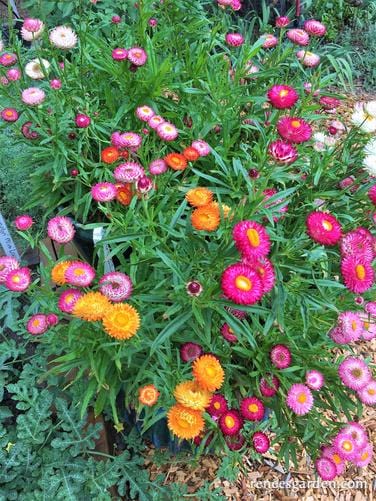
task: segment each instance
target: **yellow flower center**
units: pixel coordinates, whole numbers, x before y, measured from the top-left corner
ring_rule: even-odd
[[[355,331],[357,327],[357,323],[354,321],[353,320],[351,324],[352,330],[353,330]]]
[[[333,454],[332,459],[335,464],[341,464],[342,461],[339,455],[337,454]]]
[[[13,116],[13,112],[9,110],[8,109],[5,113],[5,115],[9,117]]]
[[[248,410],[253,413],[254,413],[258,412],[259,408],[257,404],[253,403],[248,406]]]
[[[143,395],[145,400],[147,400],[149,401],[154,399],[155,395],[155,393],[153,389],[148,389],[150,390],[145,390]]]
[[[327,220],[324,220],[322,224],[323,228],[328,231],[331,231],[333,229],[333,225]]]
[[[234,332],[232,328],[230,327],[228,327],[228,329],[229,333],[234,334]]]
[[[346,441],[343,442],[343,449],[346,451],[351,451],[353,448],[353,446],[351,442],[346,440]]]
[[[299,120],[294,120],[291,122],[291,126],[294,128],[298,128],[302,125],[301,124]]]
[[[367,459],[368,459],[369,455],[369,454],[366,450],[361,456],[361,460],[363,461]]]
[[[361,369],[357,368],[358,369],[353,369],[351,372],[351,373],[354,378],[360,378],[362,376],[362,372]]]
[[[21,280],[22,279],[18,276],[13,276],[12,278],[12,282],[15,283],[19,283]]]
[[[206,367],[205,370],[206,374],[210,377],[213,377],[214,376],[216,372],[214,368],[209,366],[210,367]]]
[[[356,265],[355,269],[356,277],[360,280],[364,280],[364,279],[366,275],[365,267],[364,266],[359,264],[360,265]]]
[[[367,328],[367,331],[370,327],[370,323],[368,322],[364,322],[364,326],[366,330]]]
[[[219,402],[215,402],[214,405],[213,405],[216,410],[220,409],[220,407],[221,407]]]
[[[164,127],[165,131],[169,132],[173,131],[173,128],[172,127],[167,125],[167,126]]]
[[[307,400],[307,395],[304,393],[300,393],[297,398],[298,402],[302,404],[306,402]]]
[[[178,419],[178,424],[180,427],[185,429],[189,427],[190,426],[188,421],[183,417],[182,417]]]
[[[237,288],[243,291],[250,291],[252,288],[252,282],[246,277],[242,275],[240,275],[236,278],[235,283]]]
[[[118,312],[115,317],[114,320],[115,323],[121,327],[124,327],[128,325],[129,321],[129,317],[127,313]]]
[[[74,298],[74,295],[72,294],[68,294],[65,298],[65,302],[67,303],[71,302]]]
[[[376,394],[376,390],[373,388],[369,388],[367,391],[368,394],[372,396]]]
[[[279,94],[281,96],[279,97],[284,97],[288,95],[288,90],[284,89],[282,90],[281,90]]]
[[[260,238],[258,233],[257,230],[253,229],[248,229],[247,232],[247,236],[250,244],[254,247],[258,247],[260,244]]]
[[[34,319],[32,323],[33,327],[38,327],[40,323],[41,322],[37,319]]]
[[[74,275],[76,276],[80,276],[84,275],[84,270],[81,268],[76,268],[74,271]]]
[[[225,421],[225,425],[229,428],[233,428],[235,424],[235,421],[233,417],[231,416],[226,416]]]

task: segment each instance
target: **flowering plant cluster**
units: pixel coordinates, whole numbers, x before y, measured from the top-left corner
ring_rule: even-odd
[[[147,1],[106,18],[89,11],[87,20],[73,18],[69,26],[48,27],[48,20],[26,19],[21,34],[32,46],[26,53],[16,40],[0,54],[1,91],[11,104],[0,113],[5,124],[12,123],[16,139],[34,144],[33,198],[45,205],[47,233],[58,249],[58,263],[53,261],[43,242],[38,243],[47,259],[33,283],[31,271],[10,257],[0,257],[0,281],[11,291],[31,294],[35,311],[25,322],[25,334],[37,335],[36,341],[46,343],[55,357],[52,371],[86,383],[80,401],[82,412],[92,403],[96,415],[110,408],[117,430],[122,428],[119,406],[136,409],[145,431],[165,417],[171,434],[207,450],[251,451],[255,458],[273,448],[282,459],[296,458],[297,451],[305,447],[315,459],[318,474],[326,480],[340,474],[347,460],[364,467],[373,457],[366,430],[357,424],[363,405],[374,405],[376,396],[373,362],[355,355],[353,341],[371,342],[375,336],[376,312],[373,301],[375,244],[373,207],[375,202],[374,163],[375,102],[363,103],[356,108],[350,128],[336,115],[342,99],[324,89],[337,79],[329,60],[316,54],[327,29],[318,20],[307,20],[302,28],[290,28],[289,18],[277,18],[274,33],[254,34],[241,23],[232,24],[241,2],[214,2],[212,11],[205,11],[201,2],[174,2],[167,0],[157,5]],[[91,264],[66,253],[81,226],[104,233],[96,242]],[[25,213],[15,220],[16,229],[34,245],[33,221]]]

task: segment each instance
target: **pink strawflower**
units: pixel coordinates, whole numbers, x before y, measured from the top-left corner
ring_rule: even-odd
[[[263,377],[260,381],[259,388],[259,389],[261,393],[264,397],[273,397],[277,392],[280,386],[280,382],[278,378],[275,376],[271,376],[271,382],[269,382],[270,380],[270,374],[268,378]]]
[[[338,318],[338,327],[342,332],[342,334],[347,343],[359,340],[363,332],[363,323],[358,313],[349,311],[345,311],[340,314]]]
[[[276,280],[275,272],[273,265],[269,259],[265,257],[261,257],[257,259],[251,259],[243,258],[243,263],[248,265],[256,272],[259,277],[261,281],[262,285],[263,294],[269,293],[274,287]]]
[[[364,448],[367,444],[368,438],[365,428],[363,426],[356,422],[350,422],[341,430],[345,433],[351,435],[352,438],[357,448],[360,449]]]
[[[232,0],[217,0],[218,5],[225,6],[231,6],[232,2]]]
[[[185,342],[180,348],[180,356],[183,362],[191,362],[195,360],[197,358],[203,353],[203,349],[202,348],[199,344],[192,342]]]
[[[146,63],[147,59],[147,55],[145,51],[141,48],[137,47],[134,47],[128,50],[128,58],[131,62],[133,64],[138,67],[138,66],[142,66]]]
[[[287,406],[297,415],[304,415],[310,412],[311,408],[312,410],[314,400],[311,391],[307,386],[303,384],[298,383],[292,385],[288,391],[286,402]]]
[[[320,56],[316,54],[309,51],[303,50],[301,50],[296,53],[296,55],[298,59],[304,66],[313,68],[314,67],[318,66],[320,62]]]
[[[213,419],[217,419],[223,414],[228,411],[228,405],[227,401],[223,395],[221,394],[214,394],[211,399],[210,403],[206,410],[210,415]]]
[[[221,334],[225,340],[226,340],[232,343],[236,343],[238,340],[238,339],[231,327],[230,328],[229,324],[225,323],[226,324],[223,324],[220,330]]]
[[[275,367],[279,369],[283,369],[288,368],[291,364],[291,353],[288,347],[282,344],[278,344],[273,347],[270,352],[270,359],[272,363]]]
[[[112,58],[117,61],[121,61],[127,59],[128,57],[128,51],[124,48],[115,48],[112,52]]]
[[[348,176],[340,181],[338,184],[339,187],[344,190],[348,188],[352,187],[350,191],[352,192],[356,191],[357,187],[357,185],[355,185],[355,177],[353,176]]]
[[[274,108],[281,109],[288,109],[294,106],[298,100],[299,96],[295,89],[290,86],[286,85],[274,85],[267,91],[267,96],[270,102]]]
[[[10,85],[9,84],[9,80],[4,76],[0,76],[0,84],[4,86]]]
[[[75,233],[75,229],[71,221],[68,217],[62,216],[57,216],[49,220],[47,227],[47,231],[49,238],[61,244],[65,244],[73,240]]]
[[[154,113],[153,109],[148,106],[144,105],[144,106],[137,107],[136,112],[136,116],[141,120],[145,122],[148,122],[154,115],[155,117],[155,111]]]
[[[232,0],[231,2],[231,6],[234,11],[239,11],[242,7],[241,0]]]
[[[325,381],[322,373],[316,370],[311,370],[306,373],[306,379],[305,377],[306,385],[312,390],[320,390],[324,384]]]
[[[20,265],[16,259],[10,256],[0,256],[0,284],[5,283],[8,273],[13,270],[19,269]]]
[[[9,122],[14,122],[18,120],[19,116],[19,114],[16,109],[12,108],[6,108],[1,111],[0,115],[3,120]]]
[[[371,373],[369,368],[366,363],[362,360],[358,358],[352,357],[348,357],[339,365],[338,369],[338,373],[341,380],[344,385],[349,388],[355,390],[360,390],[370,382],[371,378]]]
[[[118,15],[113,15],[111,19],[111,22],[114,24],[119,24],[121,21],[121,17]]]
[[[21,98],[24,103],[31,106],[36,106],[40,104],[44,101],[46,96],[44,91],[42,89],[34,87],[32,87],[25,89],[22,93]]]
[[[15,227],[20,231],[25,231],[29,229],[33,225],[33,221],[32,217],[26,214],[22,214],[24,215],[17,216],[14,222]]]
[[[100,287],[99,288],[100,292],[113,302],[121,302],[129,298],[131,295],[133,288],[132,282],[129,276],[123,273],[119,272],[110,272],[104,275],[103,275],[99,282]]]
[[[263,40],[263,44],[262,47],[266,49],[268,48],[272,48],[278,45],[278,38],[271,34],[265,34],[260,38]]]
[[[297,160],[298,154],[297,150],[294,146],[289,143],[282,140],[277,140],[270,143],[268,148],[268,152],[273,158],[276,162],[283,165],[283,164],[287,165],[291,164]]]
[[[368,193],[368,197],[374,206],[375,204],[376,206],[376,184],[369,189]]]
[[[39,335],[44,333],[48,330],[49,326],[47,319],[47,316],[44,314],[34,314],[28,321],[26,325],[26,328],[29,333],[33,335]]]
[[[57,325],[59,321],[59,319],[57,315],[53,313],[49,313],[48,315],[47,313],[47,321],[48,325],[52,327],[53,326]]]
[[[88,263],[77,261],[72,261],[66,270],[64,275],[67,282],[71,285],[81,287],[88,287],[91,283],[95,277],[95,270]]]
[[[225,38],[226,39],[226,43],[230,46],[235,47],[241,46],[244,42],[244,37],[239,33],[228,33]]]
[[[149,177],[145,176],[141,176],[136,182],[136,188],[139,193],[144,194],[149,192],[153,188],[153,184],[152,180]]]
[[[91,194],[94,200],[100,202],[107,202],[111,201],[115,199],[117,194],[117,190],[115,185],[111,183],[107,182],[101,182],[103,183],[98,183],[91,187]]]
[[[309,43],[310,38],[308,33],[302,29],[291,29],[287,31],[287,38],[294,43],[301,46],[307,46]]]
[[[50,85],[51,89],[56,90],[57,90],[61,89],[62,85],[62,83],[60,79],[53,79],[50,81]]]
[[[256,451],[257,452],[262,454],[267,452],[269,450],[270,446],[270,441],[266,434],[264,432],[258,431],[259,432],[255,432],[252,436],[252,440],[253,446]]]
[[[17,292],[22,292],[26,291],[29,286],[31,282],[31,272],[27,267],[24,267],[11,270],[7,273],[5,281],[5,285],[10,291]]]
[[[318,211],[314,211],[309,214],[306,220],[307,234],[316,242],[325,245],[334,245],[341,239],[341,226],[337,219],[333,215]]]
[[[34,140],[39,138],[40,137],[38,133],[35,131],[30,129],[32,128],[33,124],[31,121],[27,121],[22,125],[21,130],[22,133],[25,138],[28,139]]]
[[[325,35],[327,30],[325,26],[320,22],[316,20],[312,19],[311,19],[304,22],[304,29],[308,34],[312,36],[321,37]]]
[[[343,257],[355,255],[358,256],[363,256],[366,260],[372,262],[374,254],[372,246],[373,240],[367,238],[360,232],[354,230],[349,232],[342,237],[340,241],[340,250]]]
[[[316,470],[321,479],[325,481],[332,481],[337,475],[337,469],[335,463],[330,459],[326,457],[322,457],[317,460],[316,460],[315,464]]]
[[[167,171],[168,167],[166,163],[163,159],[157,159],[153,161],[152,161],[149,166],[149,171],[151,175],[160,175]]]
[[[82,292],[76,289],[71,288],[63,292],[60,296],[58,302],[58,307],[62,312],[71,314],[77,301],[83,294]]]
[[[287,141],[298,144],[307,141],[311,138],[312,134],[312,129],[310,125],[302,119],[300,118],[288,116],[284,116],[279,119],[277,123],[277,130],[281,137]]]
[[[16,54],[10,53],[3,53],[0,57],[0,65],[6,67],[12,66],[12,65],[16,64],[17,60],[17,58]]]
[[[357,392],[359,398],[363,404],[370,406],[372,406],[376,404],[376,380],[372,379],[366,384],[366,385]]]
[[[125,148],[130,148],[136,150],[141,146],[142,142],[142,138],[139,134],[132,132],[126,132],[120,135],[120,143],[121,141],[120,147]]]
[[[208,143],[200,139],[192,142],[191,147],[192,147],[196,150],[197,150],[201,157],[203,157],[208,156],[211,152],[211,148]]]
[[[226,268],[221,277],[221,284],[222,290],[226,297],[235,303],[238,304],[250,305],[255,303],[260,300],[263,294],[261,281],[256,272],[252,270],[252,268],[246,265],[240,263],[236,263]]]
[[[376,302],[367,302],[365,306],[364,307],[365,311],[369,314],[374,317],[376,317]]]
[[[334,342],[338,344],[347,344],[347,339],[342,330],[337,325],[336,327],[330,330],[329,332],[329,336],[332,340]]]
[[[351,435],[343,431],[338,433],[333,442],[333,448],[343,460],[351,461],[357,457],[359,451]]]
[[[91,122],[91,118],[88,116],[84,114],[77,114],[75,118],[75,123],[78,128],[86,128],[90,126]]]
[[[290,23],[291,22],[290,19],[286,16],[280,16],[276,18],[275,25],[276,27],[281,28],[287,27]]]
[[[322,448],[322,457],[330,459],[335,465],[336,469],[336,472],[337,476],[341,475],[345,472],[346,465],[345,461],[339,456],[335,449],[331,446],[327,447]]]
[[[353,459],[353,463],[357,466],[360,467],[364,467],[368,466],[371,462],[373,457],[373,448],[372,444],[368,443],[367,443],[365,447],[358,452],[357,456]]]
[[[6,75],[10,82],[11,81],[18,81],[21,77],[21,72],[19,68],[12,68],[8,70],[7,69]]]
[[[155,115],[149,119],[148,124],[152,129],[157,129],[159,125],[160,125],[166,122],[165,121],[164,118],[158,115]]]
[[[370,262],[364,256],[350,255],[343,258],[341,262],[341,272],[346,288],[355,293],[359,294],[365,292],[373,286],[374,282],[374,271]]]
[[[323,96],[319,99],[319,103],[323,106],[322,107],[327,110],[332,110],[338,107],[341,103],[342,102],[338,99],[333,97],[327,96]]]
[[[24,21],[23,26],[25,29],[26,30],[32,33],[39,31],[43,25],[43,23],[40,19],[32,18],[26,18]]]
[[[158,23],[157,19],[155,18],[150,18],[148,21],[149,26],[154,27],[156,27]]]
[[[129,183],[136,181],[144,175],[144,170],[140,164],[136,162],[126,162],[121,164],[115,169],[113,174],[116,181],[120,182]]]
[[[252,421],[260,421],[263,419],[265,411],[264,404],[258,398],[254,397],[246,397],[241,401],[240,406],[240,412],[244,419]]]
[[[178,131],[174,125],[168,122],[163,122],[163,123],[159,125],[156,129],[157,135],[162,139],[166,141],[174,141],[178,136]]]
[[[360,316],[362,322],[363,328],[362,334],[361,335],[362,339],[366,341],[370,341],[375,338],[376,338],[376,323],[374,319],[369,319],[368,315],[362,314]]]
[[[219,419],[219,426],[223,434],[227,436],[233,436],[238,434],[243,425],[243,421],[238,411],[234,409],[229,409],[222,414]]]
[[[243,258],[252,259],[257,259],[266,256],[270,250],[270,238],[264,227],[255,221],[245,220],[246,221],[241,221],[234,226],[232,234],[236,247],[242,256]]]

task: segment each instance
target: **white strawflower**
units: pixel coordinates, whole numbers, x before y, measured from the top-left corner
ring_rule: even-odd
[[[26,64],[25,69],[25,73],[31,78],[35,80],[42,79],[44,78],[46,73],[48,73],[48,70],[50,66],[50,64],[47,60],[43,59],[35,59]]]
[[[352,122],[357,126],[364,132],[368,133],[372,133],[376,131],[376,118],[372,117],[372,116],[365,112],[364,108],[357,107],[354,112],[352,116]]]
[[[65,26],[58,26],[51,31],[49,37],[51,44],[58,48],[63,49],[71,49],[75,47],[77,43],[77,36],[75,32],[69,27]]]
[[[364,109],[367,114],[374,118],[376,118],[376,100],[372,100],[374,101],[370,101],[364,104]]]
[[[376,138],[373,138],[367,143],[364,149],[365,154],[371,156],[376,156]]]
[[[372,176],[376,177],[376,155],[370,155],[366,156],[363,162],[363,165],[366,171]]]
[[[32,32],[26,30],[24,26],[21,29],[21,34],[22,38],[26,41],[31,42],[34,40],[36,40],[41,37],[45,27],[44,23],[43,22],[41,26],[38,31]]]

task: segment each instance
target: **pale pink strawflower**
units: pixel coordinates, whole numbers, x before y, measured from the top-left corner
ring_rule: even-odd
[[[145,105],[138,107],[136,110],[136,116],[141,120],[145,122],[148,122],[155,114],[154,110],[150,107],[146,105]]]
[[[44,91],[42,89],[34,87],[30,87],[22,91],[22,93],[21,98],[24,103],[31,106],[36,106],[42,103],[45,99],[46,95]]]
[[[65,244],[73,240],[75,233],[75,229],[71,221],[68,217],[62,216],[57,216],[49,220],[47,227],[47,231],[49,238],[61,244]]]
[[[273,347],[270,352],[269,356],[272,363],[277,369],[283,369],[288,368],[291,364],[291,353],[288,347],[282,344],[278,344]]]
[[[308,33],[302,29],[291,29],[287,31],[287,38],[294,43],[298,45],[304,46],[308,45],[310,39]]]
[[[348,422],[346,426],[342,429],[343,432],[350,435],[354,441],[355,445],[360,449],[361,449],[366,446],[368,439],[367,433],[364,427],[358,423],[356,422]]]
[[[33,221],[32,217],[26,214],[22,214],[24,215],[17,216],[14,222],[15,227],[20,231],[24,231],[29,229],[33,225]]]
[[[148,124],[152,129],[157,129],[159,125],[165,123],[165,119],[162,117],[158,115],[155,115],[149,119]]]
[[[265,48],[272,48],[278,45],[278,38],[271,34],[266,34],[262,35],[261,39],[263,42],[262,47]]]
[[[75,118],[75,123],[78,128],[87,128],[91,124],[91,120],[90,117],[84,114],[77,114]]]
[[[332,340],[334,342],[338,344],[347,344],[347,339],[342,330],[337,326],[329,331],[329,336]]]
[[[22,268],[14,269],[8,272],[6,276],[5,282],[5,286],[10,290],[14,292],[22,292],[26,291],[29,286],[31,282],[31,272],[28,268],[24,267]]]
[[[48,330],[49,326],[47,318],[48,317],[44,314],[34,314],[28,321],[26,325],[27,330],[30,334],[35,335],[40,335],[44,333]]]
[[[75,32],[69,27],[65,26],[58,26],[51,31],[49,35],[49,39],[52,45],[58,48],[65,50],[71,49],[75,47],[77,43],[77,36]]]
[[[118,145],[114,145],[123,148],[130,148],[134,150],[136,150],[141,146],[142,142],[142,138],[139,134],[132,132],[125,132],[121,134],[120,133],[120,137],[118,137]]]
[[[138,47],[134,47],[128,50],[128,58],[131,62],[134,65],[138,67],[138,66],[142,66],[146,63],[147,59],[147,55],[144,49]]]
[[[117,61],[122,61],[127,59],[128,57],[128,51],[124,48],[115,48],[112,52],[112,58]]]
[[[26,30],[32,33],[38,32],[41,28],[43,26],[43,22],[39,19],[33,18],[26,18],[24,21],[23,26],[25,29]]]
[[[66,280],[70,285],[82,287],[88,287],[94,279],[95,275],[95,271],[92,266],[87,263],[78,261],[72,261],[69,265],[64,274]]]
[[[244,42],[244,37],[239,33],[228,33],[225,38],[226,39],[226,43],[230,46],[235,47],[241,46]]]
[[[52,79],[50,82],[50,87],[55,90],[59,90],[62,86],[62,84],[61,80],[57,79]]]
[[[16,109],[12,108],[5,108],[5,109],[1,111],[0,116],[4,121],[9,122],[14,122],[18,120],[19,116],[19,114]]]
[[[312,19],[311,19],[304,22],[304,29],[308,34],[312,36],[321,37],[325,35],[327,30],[325,26],[320,22],[316,20]]]
[[[211,148],[208,143],[201,139],[197,139],[199,140],[194,140],[191,145],[193,148],[197,150],[201,157],[203,157],[208,156],[211,152]]]
[[[354,357],[348,357],[339,365],[338,369],[338,373],[341,380],[344,385],[349,388],[355,390],[360,390],[370,382],[371,378],[371,373],[369,368],[366,363],[362,360],[358,358]]]
[[[17,269],[19,269],[20,266],[18,261],[14,258],[10,256],[0,256],[0,284],[5,283],[6,279],[7,276],[10,271]]]
[[[363,404],[370,406],[372,406],[376,404],[376,380],[372,379],[362,388],[357,392],[359,398]]]
[[[131,280],[129,276],[123,273],[119,272],[109,272],[101,277],[99,281],[99,288],[100,292],[113,302],[122,302],[130,297],[133,289],[133,285]]]
[[[111,201],[115,199],[117,194],[117,190],[114,184],[107,182],[101,182],[103,183],[98,183],[91,187],[91,194],[94,200],[100,202],[107,202]]]
[[[365,447],[358,452],[357,456],[353,459],[353,463],[357,466],[360,467],[364,467],[368,466],[371,462],[373,458],[373,448],[372,444],[368,443],[367,443]]]
[[[348,343],[359,340],[363,332],[363,323],[358,313],[349,311],[345,311],[340,314],[338,318],[338,328],[341,330],[345,340]]]
[[[166,141],[174,141],[178,136],[178,131],[174,125],[168,122],[165,122],[161,124],[156,128],[157,135],[162,139]]]
[[[322,373],[316,370],[311,370],[306,373],[306,385],[312,390],[320,390],[324,384],[325,381]]]
[[[373,241],[372,238],[367,238],[363,233],[356,230],[354,230],[347,233],[341,238],[340,243],[340,250],[343,257],[350,256],[363,256],[367,260],[371,262],[373,259],[374,254],[372,245]]]
[[[72,288],[65,291],[60,295],[58,302],[58,307],[62,312],[67,313],[72,313],[75,305],[77,301],[83,294],[81,291]]]
[[[149,171],[151,175],[160,175],[167,171],[168,167],[166,163],[163,159],[157,159],[153,161],[152,161],[149,166]]]
[[[44,31],[45,26],[43,22],[42,23],[40,29],[34,32],[31,32],[26,29],[25,30],[25,26],[22,26],[21,31],[21,35],[22,39],[28,42],[32,42],[40,38]]]
[[[298,383],[292,385],[288,391],[286,402],[287,406],[297,415],[304,415],[310,412],[313,406],[314,400],[311,391],[307,386],[303,384]]]
[[[134,182],[144,175],[144,169],[139,163],[135,162],[125,162],[116,167],[113,174],[116,181],[120,182],[129,183]]]
[[[7,69],[6,75],[10,82],[11,81],[18,81],[21,77],[21,70],[18,68],[12,68],[8,70]]]
[[[296,53],[296,55],[298,59],[304,66],[309,67],[317,67],[320,62],[320,56],[316,54],[309,51],[303,50],[301,50]]]

